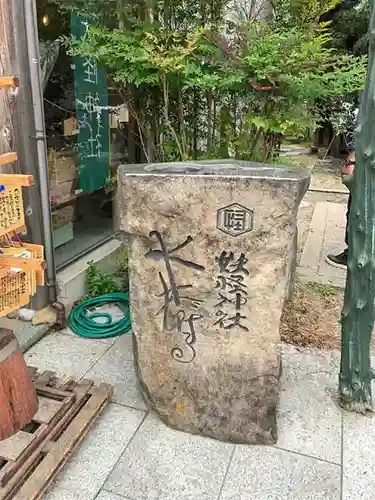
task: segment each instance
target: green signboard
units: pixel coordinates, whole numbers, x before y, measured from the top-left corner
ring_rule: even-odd
[[[97,190],[102,188],[109,174],[110,142],[107,77],[105,70],[97,65],[96,61],[90,57],[73,57],[74,68],[76,115],[78,130],[79,176],[79,187],[83,192]],[[77,38],[84,38],[87,34],[89,24],[85,18],[72,13],[71,24],[71,32]]]

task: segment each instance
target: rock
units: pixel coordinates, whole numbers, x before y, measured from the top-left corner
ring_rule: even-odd
[[[7,314],[7,318],[10,319],[19,319],[26,322],[31,322],[34,317],[36,313],[36,311],[29,309],[25,308],[21,308],[16,311]]]
[[[34,326],[42,324],[46,324],[53,325],[56,323],[56,310],[50,306],[48,306],[43,309],[38,311],[37,311],[33,319],[32,318],[32,323]]]
[[[18,314],[18,310],[16,311],[14,311],[7,314],[7,318],[10,319],[18,319],[19,315]]]
[[[36,311],[30,309],[24,308],[20,308],[18,311],[18,318],[26,322],[31,322],[33,319],[36,313]]]
[[[119,170],[118,204],[120,227],[129,237],[130,251],[129,263],[131,308],[136,369],[143,393],[150,406],[172,427],[185,431],[237,443],[272,444],[277,440],[276,417],[280,372],[280,347],[279,322],[285,298],[290,288],[295,266],[298,206],[309,185],[309,174],[301,169],[280,168],[245,162],[223,161],[210,161],[180,164],[128,165]]]

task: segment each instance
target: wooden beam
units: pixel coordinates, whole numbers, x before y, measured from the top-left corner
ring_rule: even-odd
[[[4,165],[12,163],[16,161],[17,161],[17,154],[14,152],[8,152],[10,153],[5,153],[0,155],[0,165]]]
[[[19,186],[28,187],[34,184],[34,179],[32,175],[22,174],[0,174],[0,184],[7,186]]]
[[[13,76],[0,76],[0,88],[14,88],[19,87],[19,81],[17,77]]]
[[[40,271],[44,269],[44,262],[16,257],[4,256],[0,255],[0,267],[7,267],[18,268],[26,270],[35,271]]]

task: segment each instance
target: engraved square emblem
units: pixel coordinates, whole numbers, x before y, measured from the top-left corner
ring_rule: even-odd
[[[250,232],[253,228],[253,217],[254,211],[236,203],[222,208],[217,211],[217,229],[234,237]]]

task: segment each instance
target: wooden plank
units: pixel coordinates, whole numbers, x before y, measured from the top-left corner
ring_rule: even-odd
[[[26,174],[0,174],[0,184],[7,186],[29,187],[34,184],[34,179],[32,175]],[[6,153],[0,156],[0,165],[10,163],[17,160],[17,156],[16,153]],[[8,155],[15,155],[15,159],[9,161],[6,157]],[[1,162],[4,160],[4,163]]]
[[[0,154],[0,165],[6,165],[17,161],[17,153],[13,152],[8,152],[10,153],[6,153]],[[5,184],[5,182],[1,182],[0,180],[0,184]],[[0,177],[4,177],[4,175],[0,176]]]
[[[0,76],[0,88],[14,88],[19,87],[19,81],[17,77],[15,76]]]
[[[6,460],[15,462],[29,445],[31,444],[35,437],[34,435],[23,431],[19,431],[14,435],[0,442],[0,457]]]
[[[63,403],[61,401],[57,401],[53,399],[44,397],[38,397],[39,404],[39,408],[37,413],[33,419],[33,421],[40,423],[44,423],[48,424],[56,414],[61,408]]]
[[[54,388],[58,390],[73,392],[74,387],[78,384],[77,383],[72,377],[67,377],[65,378],[61,378],[57,380]]]
[[[49,397],[53,399],[60,400],[64,399],[64,398],[72,396],[72,391],[65,391],[44,385],[39,384],[39,381],[38,381],[34,383],[34,386],[36,390],[38,395],[42,397]]]
[[[26,270],[35,271],[42,271],[44,268],[44,262],[37,261],[37,260],[21,258],[22,257],[12,257],[4,254],[0,256],[0,266],[5,266],[14,268],[18,268]]]
[[[30,475],[26,481],[16,493],[13,489],[4,496],[0,497],[4,500],[37,500],[41,499],[48,487],[56,476],[59,471],[85,436],[91,426],[107,404],[113,391],[112,387],[106,384],[101,384],[95,391],[85,405],[51,449],[50,445],[46,446],[47,454],[42,461]]]
[[[23,247],[32,252],[34,258],[36,258],[40,261],[44,261],[44,247],[41,245],[32,244],[28,243],[23,243]],[[42,271],[36,272],[35,279],[36,277],[36,285],[39,286],[43,286],[45,283],[45,274],[43,269]]]
[[[24,451],[26,452],[17,463],[9,463],[0,470],[0,485],[3,489],[0,488],[0,500],[7,498],[8,493],[15,490],[18,482],[22,480],[22,478],[29,470],[34,468],[34,464],[40,455],[41,451],[46,444],[66,428],[79,412],[87,401],[87,395],[92,386],[92,382],[85,384],[81,384],[76,388],[75,395],[70,394],[70,399],[66,399],[69,404],[64,414],[57,414],[48,426],[46,430],[41,433],[37,440],[33,442],[31,448]]]
[[[37,376],[34,381],[35,384],[44,385],[50,384],[52,381],[54,384],[57,378],[56,373],[52,371],[47,370],[45,371],[37,374]]]

